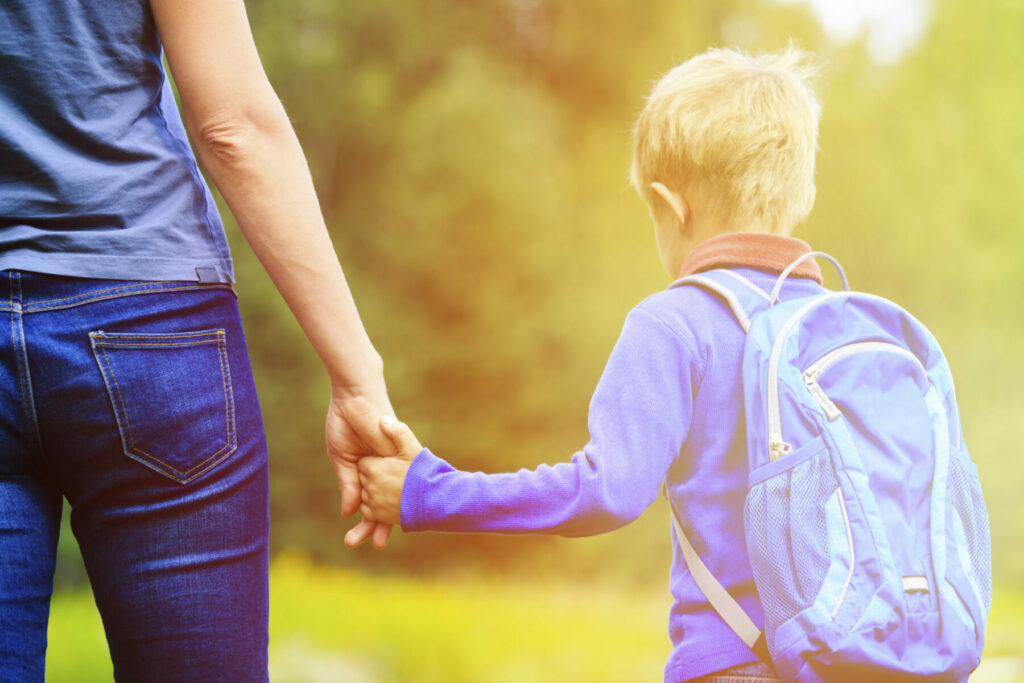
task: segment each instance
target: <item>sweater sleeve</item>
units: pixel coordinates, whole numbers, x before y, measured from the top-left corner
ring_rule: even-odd
[[[692,337],[674,329],[640,305],[629,314],[592,398],[588,418],[590,441],[568,461],[511,473],[489,474],[459,471],[426,449],[417,456],[406,475],[401,504],[401,527],[407,531],[538,533],[581,536],[607,532],[635,520],[657,497],[661,483],[686,438],[691,418],[692,404],[701,372]]]

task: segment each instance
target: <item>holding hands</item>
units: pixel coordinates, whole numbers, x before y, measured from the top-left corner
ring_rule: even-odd
[[[358,483],[361,502],[359,510],[364,520],[346,534],[345,542],[348,547],[356,547],[370,536],[369,525],[389,526],[401,523],[401,500],[405,477],[413,461],[423,448],[407,425],[387,415],[380,419],[380,427],[391,443],[376,451],[376,455],[364,455],[354,463],[358,471]],[[379,548],[383,547],[375,533],[374,545]]]
[[[359,509],[361,498],[361,489],[357,464],[360,458],[376,455],[392,455],[396,453],[391,440],[380,428],[380,416],[382,411],[391,412],[387,397],[354,395],[350,392],[332,387],[332,396],[329,404],[325,428],[327,452],[336,474],[341,495],[341,514],[346,517],[355,514]],[[351,548],[372,536],[375,548],[384,549],[389,539],[392,527],[363,518],[346,536],[346,541]]]

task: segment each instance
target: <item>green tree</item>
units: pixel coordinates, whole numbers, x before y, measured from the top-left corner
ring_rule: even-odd
[[[584,443],[587,400],[630,306],[667,283],[658,265],[646,211],[627,184],[630,124],[653,80],[672,65],[713,45],[735,45],[752,51],[778,49],[793,40],[826,60],[820,86],[824,107],[816,209],[798,234],[843,260],[854,285],[903,302],[934,330],[948,352],[957,380],[966,433],[991,502],[998,582],[1024,579],[1024,562],[1003,549],[1024,530],[1011,505],[1024,470],[1013,458],[1013,420],[1024,402],[1014,340],[1022,325],[1018,294],[1022,209],[1013,190],[1024,172],[1015,157],[1024,132],[1021,95],[1015,79],[1024,51],[1013,33],[1024,11],[1011,3],[938,2],[925,38],[898,65],[873,65],[861,43],[831,44],[803,7],[748,0],[624,3],[618,1],[490,0],[437,3],[385,0],[346,2],[249,0],[250,14],[264,61],[305,145],[333,236],[370,332],[382,353],[396,409],[435,451],[463,467],[493,471],[564,459]],[[663,577],[669,551],[662,511],[609,538],[580,541],[435,536],[397,538],[388,555],[343,552],[332,477],[322,455],[321,426],[326,387],[315,359],[251,256],[232,230],[241,298],[272,448],[274,545],[298,545],[335,562],[422,569],[472,565],[629,572],[648,579]],[[637,553],[616,553],[626,534]]]

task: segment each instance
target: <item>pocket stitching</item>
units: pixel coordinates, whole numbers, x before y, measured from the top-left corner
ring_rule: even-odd
[[[176,348],[214,343],[220,341],[214,338],[209,340],[205,340],[189,342],[169,343],[131,343],[127,344],[107,343],[101,343],[101,346],[106,347],[144,348],[161,347],[169,347]]]
[[[135,334],[115,332],[111,333],[100,330],[89,333],[97,344],[106,345],[113,343],[113,340],[126,339],[141,339],[164,340],[179,339],[191,337],[210,337],[209,341],[213,341],[213,337],[223,337],[226,333],[221,329],[210,329],[190,332],[168,333],[141,333]]]
[[[152,464],[159,468],[161,472],[180,483],[186,483],[204,473],[216,465],[237,448],[234,426],[234,405],[230,379],[230,370],[227,357],[225,334],[223,330],[214,330],[194,333],[139,335],[118,334],[115,338],[156,339],[176,339],[201,336],[211,337],[206,340],[176,343],[157,343],[147,344],[139,342],[127,344],[119,344],[107,341],[102,337],[103,333],[90,333],[94,347],[100,347],[105,361],[100,368],[102,375],[106,376],[105,370],[109,370],[120,403],[120,411],[115,410],[115,416],[119,419],[123,416],[130,443],[126,445],[128,453],[144,457]],[[138,447],[135,443],[128,414],[116,375],[106,350],[108,346],[137,348],[164,347],[179,347],[201,345],[211,343],[217,344],[225,403],[226,424],[225,445],[220,449],[188,470],[181,471]]]
[[[90,334],[96,344],[107,346],[146,346],[150,345],[161,346],[176,346],[180,344],[146,344],[142,342],[135,342],[127,344],[118,344],[115,340],[129,339],[160,340],[185,339],[191,337],[209,337],[194,343],[208,343],[225,336],[224,331],[218,329],[185,333],[177,333],[171,334],[163,333],[137,334],[94,332]],[[187,344],[190,342],[182,342],[181,345]]]

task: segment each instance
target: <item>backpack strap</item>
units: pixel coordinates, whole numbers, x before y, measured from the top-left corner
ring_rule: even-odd
[[[770,305],[773,306],[778,303],[781,290],[787,278],[800,264],[809,259],[819,257],[831,263],[836,269],[841,280],[842,287],[846,291],[850,291],[849,283],[844,270],[837,260],[827,253],[818,251],[813,251],[804,254],[798,258],[785,268],[783,272],[779,275],[770,295]]]
[[[771,665],[772,661],[763,630],[757,626],[742,607],[713,575],[700,558],[684,531],[676,507],[669,498],[669,503],[676,536],[688,569],[694,581],[713,608],[725,622],[736,634],[762,661]]]
[[[688,569],[697,586],[720,617],[762,661],[771,664],[771,658],[763,632],[704,564],[684,531],[677,509],[667,495],[667,480],[662,487],[662,491],[669,503],[676,537]],[[717,269],[688,276],[675,281],[669,288],[692,285],[698,286],[719,296],[725,301],[745,333],[749,331],[751,318],[759,311],[770,307],[770,295],[748,279],[733,271],[725,269]]]
[[[770,295],[745,277],[731,270],[725,269],[717,269],[687,276],[677,280],[670,285],[669,289],[689,285],[698,286],[719,296],[724,300],[745,332],[749,331],[751,318],[759,311],[769,307]]]

